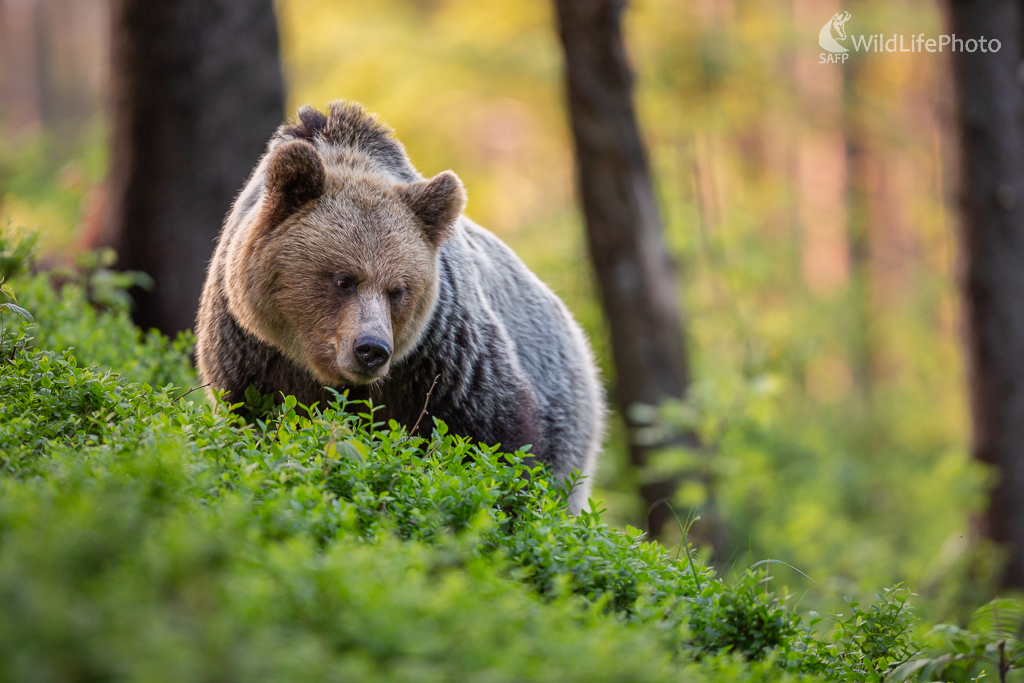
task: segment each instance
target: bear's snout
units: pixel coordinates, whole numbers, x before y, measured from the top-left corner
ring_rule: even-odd
[[[367,370],[373,370],[381,366],[389,360],[392,350],[390,343],[384,340],[368,334],[364,334],[357,337],[353,345],[353,354],[361,366]]]

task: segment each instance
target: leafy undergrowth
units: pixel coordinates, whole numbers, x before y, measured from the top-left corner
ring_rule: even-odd
[[[60,294],[39,274],[14,278],[14,290],[45,332],[33,343],[20,319],[1,320],[0,361],[0,681],[309,681],[748,681],[804,680],[866,681],[947,671],[940,654],[917,665],[905,589],[885,591],[874,606],[855,606],[826,625],[813,614],[805,621],[772,592],[763,570],[723,581],[684,548],[672,555],[634,530],[620,532],[604,524],[598,511],[569,516],[563,491],[516,454],[503,454],[452,435],[439,422],[430,439],[410,438],[398,425],[374,422],[372,406],[337,400],[329,406],[297,407],[293,398],[253,425],[162,378],[188,376],[187,338],[176,344],[132,329],[123,305],[95,306],[82,284],[64,283]],[[110,369],[122,367],[152,383],[134,383]],[[46,339],[61,339],[63,350],[46,347]]]
[[[285,414],[252,426],[177,389],[126,384],[105,371],[78,367],[72,354],[8,347],[0,388],[0,679],[25,681],[129,679],[232,680],[466,680],[686,680],[741,666],[744,675],[780,671],[778,656],[796,646],[794,617],[750,575],[730,591],[703,567],[672,562],[656,544],[607,528],[596,513],[572,518],[541,472],[529,471],[518,456],[503,456],[437,430],[429,443],[370,420],[342,401],[307,420],[285,403]],[[700,653],[714,654],[738,647],[750,658],[774,660],[751,668],[729,660],[695,667],[686,663]],[[698,633],[687,629],[687,615],[697,611],[708,615]],[[717,630],[715,612],[740,628]]]

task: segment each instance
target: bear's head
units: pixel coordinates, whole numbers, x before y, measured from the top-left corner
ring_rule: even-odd
[[[327,386],[368,384],[386,376],[391,365],[414,349],[436,304],[438,281],[438,252],[464,208],[465,194],[459,178],[449,170],[429,179],[404,182],[370,165],[346,163],[332,148],[301,139],[282,142],[268,154],[261,200],[249,224],[229,253],[225,280],[230,308],[243,327],[302,366]]]

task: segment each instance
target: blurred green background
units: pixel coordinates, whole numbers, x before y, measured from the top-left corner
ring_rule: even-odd
[[[679,472],[687,479],[672,502],[682,517],[694,513],[723,519],[725,535],[698,539],[720,570],[769,558],[789,563],[814,580],[783,567],[773,573],[815,604],[902,581],[925,599],[923,609],[936,619],[955,613],[980,599],[996,556],[967,533],[990,476],[971,460],[956,278],[955,176],[951,86],[947,55],[876,53],[847,66],[819,64],[818,29],[840,6],[826,0],[636,0],[627,12],[627,41],[636,76],[638,110],[660,195],[668,245],[677,260],[695,382],[690,402],[660,409],[661,428],[696,429],[705,444],[701,451],[665,451],[643,472],[627,465],[621,425],[613,420],[595,495],[618,525],[644,523],[636,484],[658,473]],[[469,190],[468,216],[498,234],[562,297],[590,334],[606,377],[612,378],[607,338],[585,251],[582,220],[573,192],[573,155],[563,95],[561,58],[551,4],[542,0],[278,0],[289,109],[339,98],[358,99],[390,124],[423,174],[455,169]],[[103,118],[106,33],[88,18],[104,11],[102,0],[81,0],[73,11],[42,13],[40,34],[66,37],[34,46],[36,84],[8,82],[16,64],[7,58],[7,116],[0,125],[0,221],[40,231],[44,249],[54,263],[89,245],[103,207],[107,133]],[[941,8],[931,1],[845,2],[854,33],[941,32]]]

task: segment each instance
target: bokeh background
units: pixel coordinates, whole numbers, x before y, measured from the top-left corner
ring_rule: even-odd
[[[682,473],[673,502],[681,517],[696,513],[717,522],[700,540],[709,559],[724,572],[768,558],[791,564],[774,572],[815,604],[902,581],[919,594],[937,619],[975,603],[998,557],[968,533],[992,475],[971,460],[957,275],[955,130],[948,54],[871,54],[846,65],[819,64],[818,29],[841,6],[829,0],[634,0],[626,14],[626,41],[636,77],[636,103],[665,222],[665,238],[676,261],[694,381],[689,402],[663,407],[658,420],[665,427],[697,430],[703,448],[665,450],[642,470],[628,464],[621,418],[614,417],[595,495],[615,524],[643,527],[645,512],[636,487],[652,477]],[[358,99],[392,126],[423,174],[455,169],[468,187],[470,217],[498,234],[566,301],[592,339],[607,380],[614,378],[607,334],[586,254],[582,218],[574,193],[572,141],[565,104],[561,54],[551,4],[543,0],[277,0],[289,110],[338,98]],[[43,251],[56,263],[89,246],[102,225],[108,163],[109,25],[105,0],[2,0],[0,9],[0,221],[40,232]],[[844,2],[854,33],[942,33],[943,9],[929,0]],[[680,535],[670,528],[662,541],[672,546]]]

